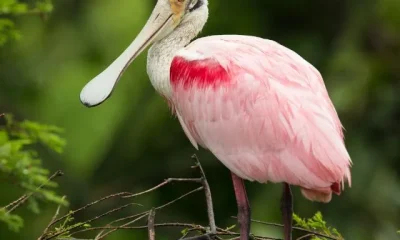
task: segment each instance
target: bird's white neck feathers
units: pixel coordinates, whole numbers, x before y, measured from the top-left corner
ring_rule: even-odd
[[[149,49],[147,61],[147,70],[151,83],[158,93],[168,98],[171,98],[172,90],[170,82],[170,69],[172,61],[178,52],[190,43],[199,33],[203,28],[208,18],[208,13],[207,0],[204,0],[204,5],[197,10],[187,14],[176,29],[164,38],[154,43],[152,47]]]

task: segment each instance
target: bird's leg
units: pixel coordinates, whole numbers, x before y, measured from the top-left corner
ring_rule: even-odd
[[[292,195],[290,187],[290,185],[286,183],[284,183],[284,187],[281,202],[281,209],[283,218],[284,228],[284,240],[292,240],[292,228],[293,208]]]
[[[245,187],[243,179],[242,179],[233,173],[232,174],[231,172],[234,189],[235,194],[238,207],[238,221],[240,225],[240,240],[249,240],[250,228],[250,207]]]

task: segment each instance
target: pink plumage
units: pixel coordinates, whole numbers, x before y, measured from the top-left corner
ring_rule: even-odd
[[[196,40],[177,54],[171,65],[170,78],[172,89],[172,96],[170,100],[186,134],[194,146],[200,145],[208,149],[227,167],[238,176],[247,180],[263,182],[284,182],[301,187],[303,195],[310,200],[329,202],[333,192],[339,194],[346,180],[351,184],[350,168],[351,161],[344,144],[342,126],[334,107],[329,97],[320,73],[310,64],[297,54],[273,41],[247,36],[213,36]]]

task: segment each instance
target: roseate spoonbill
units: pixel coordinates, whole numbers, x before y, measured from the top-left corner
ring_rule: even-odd
[[[170,104],[188,138],[196,149],[199,145],[210,150],[231,172],[238,208],[238,220],[240,224],[241,240],[249,239],[250,219],[250,210],[243,179],[264,183],[269,182],[284,182],[284,187],[281,205],[284,225],[284,235],[286,240],[291,239],[292,217],[292,197],[289,184],[300,186],[302,194],[308,199],[315,201],[330,202],[333,193],[340,194],[345,182],[351,183],[350,167],[351,160],[344,144],[342,126],[334,107],[329,97],[320,73],[309,63],[293,51],[273,41],[249,36],[226,35],[206,37],[191,42],[202,29],[208,18],[208,0],[158,0],[156,5],[147,23],[134,41],[110,66],[83,88],[80,97],[83,104],[89,107],[98,105],[109,97],[122,74],[133,60],[147,47],[152,44],[148,54],[147,71],[153,86]]]

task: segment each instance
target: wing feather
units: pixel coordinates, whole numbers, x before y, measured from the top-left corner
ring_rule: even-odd
[[[238,36],[214,36],[196,40],[175,57],[171,66],[171,83],[173,91],[172,101],[179,115],[180,120],[191,142],[196,142],[208,149],[228,168],[241,177],[249,180],[281,182],[286,182],[324,193],[331,194],[331,186],[346,180],[350,181],[350,169],[351,161],[344,144],[342,126],[326,89],[320,73],[309,63],[292,51],[275,42],[254,37]],[[306,191],[305,196],[312,194]],[[199,56],[194,59],[190,56]]]

